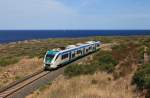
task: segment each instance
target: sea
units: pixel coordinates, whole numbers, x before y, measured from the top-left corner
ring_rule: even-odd
[[[55,38],[77,38],[82,37],[99,36],[143,36],[143,35],[145,36],[150,35],[150,30],[0,30],[0,43],[6,43],[20,41],[27,40],[38,39]]]

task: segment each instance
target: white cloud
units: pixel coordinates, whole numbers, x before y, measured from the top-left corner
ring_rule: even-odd
[[[76,2],[77,4],[71,6],[68,3],[66,4],[60,0],[1,0],[0,3],[0,29],[102,29],[113,28],[117,29],[124,28],[149,28],[149,15],[143,13],[143,14],[137,13],[133,10],[132,14],[128,12],[129,10],[125,8],[124,7],[126,13],[118,13],[118,10],[119,6],[117,7],[117,11],[116,11],[107,5],[107,8],[104,4],[106,3],[101,4],[96,2],[97,1],[101,2],[98,0],[77,0],[81,3],[78,7],[77,5],[78,3],[75,1],[68,1],[71,2]],[[98,7],[95,6],[95,2],[96,3]],[[123,9],[119,9],[120,12]],[[140,10],[144,11],[143,9]],[[115,4],[112,5],[115,6]],[[69,0],[64,0],[67,1]]]
[[[70,8],[55,0],[18,0],[7,0],[0,3],[1,8],[0,6],[0,28],[13,28],[17,29],[22,28],[34,28],[32,29],[41,28],[52,28],[56,26],[58,26],[58,27],[62,25],[68,25],[69,23],[74,17],[77,13],[75,10]]]

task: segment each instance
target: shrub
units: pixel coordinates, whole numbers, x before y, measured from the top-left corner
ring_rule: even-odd
[[[76,76],[80,74],[82,69],[82,66],[76,65],[70,65],[72,66],[68,66],[64,71],[64,74],[67,76],[71,77],[72,76]]]
[[[112,47],[112,49],[117,51],[120,52],[121,52],[127,48],[127,46],[123,44],[119,45],[116,45]]]
[[[117,64],[118,64],[118,61],[113,58],[112,54],[108,53],[104,55],[99,58],[99,69],[102,70],[109,72],[112,72]]]
[[[143,67],[138,70],[137,71],[134,75],[133,78],[133,83],[136,84],[139,89],[150,89],[150,64],[146,64],[148,65],[144,65]]]
[[[116,64],[117,66],[118,62],[118,61],[114,59],[111,53],[109,52],[107,52],[103,51],[105,52],[100,52],[97,54],[96,55],[94,58],[94,60],[90,63],[92,64],[82,65],[73,65],[69,66],[66,68],[65,69],[64,73],[65,75],[70,77],[75,76],[86,74],[92,74],[99,70],[110,72],[112,72],[114,69]]]
[[[127,45],[123,44],[119,45],[116,45],[112,47],[112,52],[114,57],[118,60],[123,60],[128,54],[129,50],[127,49]]]
[[[22,79],[22,77],[20,76],[15,76],[15,79],[18,80]]]
[[[1,58],[0,61],[0,66],[5,66],[10,64],[14,64],[18,62],[19,60],[20,59],[13,57],[15,58]]]
[[[93,74],[97,69],[96,65],[72,65],[68,66],[66,69],[65,67],[64,75],[70,77],[77,76],[83,74]]]
[[[144,59],[144,46],[143,46],[139,48],[138,51],[140,58],[140,59]]]

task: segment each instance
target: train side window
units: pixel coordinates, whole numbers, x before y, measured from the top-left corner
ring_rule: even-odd
[[[92,46],[90,46],[89,49],[90,51],[92,48]]]
[[[93,47],[93,51],[95,49],[94,45]]]
[[[75,57],[75,53],[73,53],[72,56],[73,59]]]
[[[79,50],[78,49],[77,54],[80,54],[81,52],[81,50]]]
[[[79,50],[77,50],[77,54],[79,54]]]
[[[68,58],[68,52],[65,56],[65,58]]]
[[[62,55],[62,59],[64,59],[64,55]]]
[[[88,49],[86,49],[86,52],[88,52]]]
[[[64,59],[68,58],[68,52],[67,54],[63,54],[62,57],[62,59]]]

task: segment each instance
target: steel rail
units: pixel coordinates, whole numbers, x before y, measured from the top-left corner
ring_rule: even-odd
[[[50,71],[45,72],[41,70],[33,74],[28,76],[21,80],[13,83],[6,87],[2,89],[1,88],[0,94],[0,98],[5,98],[9,96],[18,91],[24,87],[32,83],[37,80],[50,73]],[[17,88],[12,88],[15,87]]]

